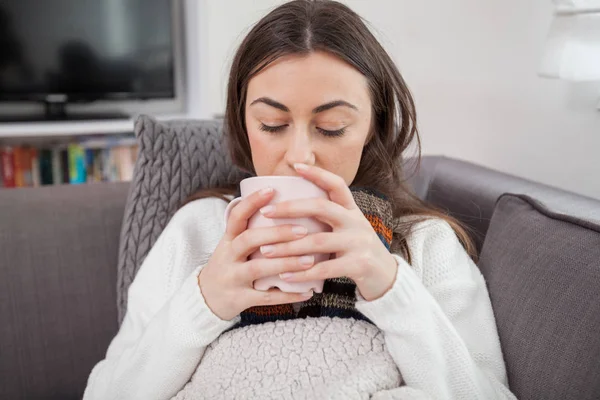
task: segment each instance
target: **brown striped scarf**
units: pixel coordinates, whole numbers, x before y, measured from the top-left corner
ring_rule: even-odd
[[[355,291],[356,287],[355,283],[347,277],[326,279],[322,293],[315,293],[311,299],[302,303],[295,309],[292,304],[252,307],[241,313],[241,322],[231,329],[278,320],[286,320],[298,318],[317,317],[330,317],[353,318],[370,322],[366,317],[357,311],[355,307],[356,299]],[[390,250],[392,242],[392,224],[393,220],[391,204],[385,196],[372,189],[356,187],[350,187],[353,196],[356,203],[370,223],[384,245]]]

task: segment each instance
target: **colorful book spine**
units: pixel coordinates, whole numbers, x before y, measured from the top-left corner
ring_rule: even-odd
[[[37,187],[41,186],[41,173],[40,168],[39,153],[36,148],[29,149],[31,166],[31,185],[29,186]]]
[[[103,177],[102,172],[104,167],[103,163],[103,159],[102,155],[103,149],[93,149],[93,181],[96,182],[101,182],[103,181]]]
[[[23,169],[24,185],[25,187],[29,187],[33,186],[32,162],[32,153],[31,148],[25,147],[22,150],[23,163],[22,165]]]
[[[116,156],[117,166],[119,173],[119,181],[132,181],[133,175],[135,160],[132,159],[131,154],[129,147],[123,146],[119,146],[114,148],[116,152]]]
[[[14,167],[15,183],[15,187],[26,187],[26,162],[25,149],[21,147],[14,147]]]
[[[14,170],[14,151],[12,147],[3,147],[0,151],[0,161],[2,164],[2,170],[3,186],[6,188],[11,188],[16,187],[15,177]]]
[[[61,149],[57,146],[51,149],[52,159],[52,170],[53,184],[58,185],[64,183],[62,175],[61,156]]]
[[[85,154],[82,146],[78,144],[69,144],[67,151],[68,153],[69,182],[72,184],[78,184],[85,183],[87,177],[85,159]]]
[[[54,171],[53,166],[53,155],[52,150],[48,149],[39,149],[39,167],[40,181],[41,185],[51,185],[54,183],[53,174]]]
[[[60,149],[61,168],[61,172],[62,180],[65,184],[70,183],[69,162],[68,148],[66,147]]]
[[[94,182],[94,176],[93,172],[94,162],[94,149],[90,148],[85,148],[83,149],[85,160],[85,161],[86,182]]]

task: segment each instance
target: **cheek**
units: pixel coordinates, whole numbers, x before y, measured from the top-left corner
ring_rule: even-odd
[[[261,138],[258,132],[256,132],[252,130],[248,130],[248,137],[252,153],[253,154],[256,152],[261,151],[262,148],[264,148],[264,142]]]
[[[257,175],[267,175],[271,174],[275,167],[276,163],[275,161],[277,157],[277,147],[273,142],[268,140],[270,138],[265,133],[259,130],[248,130],[248,137],[251,150],[252,161]]]
[[[363,144],[362,142],[353,143],[337,144],[331,146],[327,146],[328,151],[320,157],[324,168],[342,177],[349,186],[356,176],[361,159]]]

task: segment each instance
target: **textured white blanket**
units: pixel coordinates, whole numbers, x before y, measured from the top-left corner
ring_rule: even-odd
[[[373,398],[397,398],[385,394],[386,390],[400,387],[402,379],[396,365],[386,349],[383,334],[376,326],[363,321],[335,318],[310,318],[275,322],[249,326],[224,333],[206,349],[204,357],[187,385],[175,396],[174,400],[228,399],[369,399],[374,393],[381,392]]]

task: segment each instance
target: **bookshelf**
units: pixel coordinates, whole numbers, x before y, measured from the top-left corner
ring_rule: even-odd
[[[137,145],[133,132],[135,118],[118,120],[5,123],[0,123],[0,190],[23,187],[35,187],[62,184],[84,184],[88,183],[130,181],[133,174],[133,169],[137,156]],[[157,116],[157,120],[184,119],[186,115]]]

